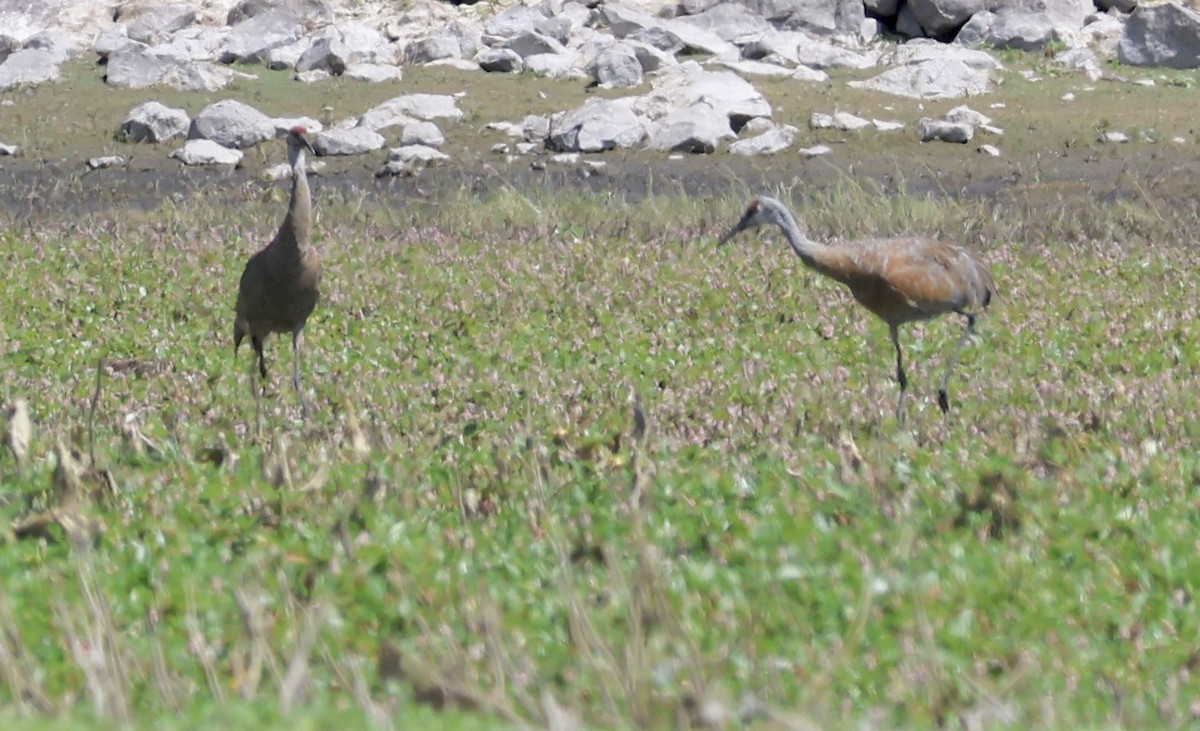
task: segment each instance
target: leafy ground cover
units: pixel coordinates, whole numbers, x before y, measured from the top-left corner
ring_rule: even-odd
[[[951,381],[952,415],[943,419],[934,402],[936,380],[961,324],[942,319],[904,331],[913,389],[908,430],[897,429],[888,334],[835,285],[804,269],[776,233],[744,237],[718,251],[714,241],[761,185],[729,176],[725,195],[499,187],[479,197],[468,182],[399,202],[360,188],[315,182],[318,242],[326,262],[325,296],[307,331],[309,380],[319,412],[305,424],[287,382],[289,347],[271,341],[272,390],[261,431],[255,427],[247,351],[235,362],[230,341],[235,284],[246,257],[271,236],[282,210],[281,187],[181,191],[146,211],[111,207],[86,215],[9,215],[0,250],[5,271],[0,338],[3,402],[28,401],[33,426],[26,464],[0,456],[0,509],[7,529],[0,559],[0,705],[9,720],[35,729],[68,726],[510,727],[995,728],[1183,727],[1200,714],[1196,666],[1200,460],[1197,456],[1197,206],[1191,179],[1151,142],[1131,144],[1131,165],[1164,165],[1162,174],[1053,181],[1054,163],[1036,155],[1007,162],[1020,174],[975,196],[954,187],[914,194],[911,178],[954,167],[944,160],[897,156],[883,184],[837,169],[817,185],[800,173],[776,175],[773,187],[819,237],[931,233],[976,247],[993,267],[1000,295]],[[1122,153],[1083,144],[1105,171]],[[31,184],[50,198],[55,181]]]
[[[544,723],[550,702],[599,725],[661,726],[745,712],[747,724],[785,723],[796,713],[822,724],[928,725],[972,718],[985,725],[1180,724],[1194,711],[1197,464],[1194,211],[1120,203],[1053,219],[948,200],[879,195],[849,183],[792,198],[813,230],[861,235],[920,229],[974,241],[994,267],[1001,296],[951,386],[955,410],[942,419],[932,389],[959,324],[941,320],[906,332],[915,392],[908,432],[897,431],[887,334],[835,286],[804,270],[777,236],[749,237],[718,252],[712,239],[742,202],[652,198],[626,205],[566,194],[542,200],[511,194],[407,211],[318,200],[328,293],[307,333],[318,416],[304,425],[286,379],[288,347],[269,348],[276,381],[262,434],[256,434],[247,371],[230,353],[230,308],[243,257],[271,232],[277,204],[250,201],[235,220],[197,198],[139,219],[42,224],[6,234],[5,399],[28,398],[35,423],[30,465],[3,464],[4,513],[17,524],[50,508],[57,522],[4,546],[4,703],[17,714],[83,709],[100,717],[241,713],[283,718],[304,708],[417,721],[433,707],[467,709],[441,722]],[[52,454],[57,441],[77,449],[83,475],[75,500]]]

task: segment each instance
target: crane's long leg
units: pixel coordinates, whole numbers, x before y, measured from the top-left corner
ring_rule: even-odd
[[[302,371],[301,354],[302,350],[301,346],[303,323],[293,329],[293,350],[294,354],[293,385],[299,399],[301,406],[303,418],[307,420],[311,412],[311,407],[303,391],[301,369]]]
[[[268,377],[267,368],[265,362],[263,338],[254,334],[251,338],[251,343],[255,353],[261,378],[265,381]]]
[[[890,325],[890,336],[896,352],[896,375],[900,390],[899,399],[897,409],[897,420],[902,428],[906,422],[905,406],[908,384],[908,380],[903,365],[901,347],[899,341],[898,325]]]
[[[967,324],[965,330],[958,340],[950,356],[938,393],[938,404],[944,414],[948,413],[950,407],[948,397],[948,381],[962,349],[970,338],[975,332],[974,328],[976,320],[976,314],[963,313],[967,318]]]
[[[255,407],[255,435],[261,437],[262,432],[262,411],[261,407],[263,383],[259,374],[257,374],[254,360],[252,359],[248,373],[248,379]],[[255,339],[253,342],[258,343]]]

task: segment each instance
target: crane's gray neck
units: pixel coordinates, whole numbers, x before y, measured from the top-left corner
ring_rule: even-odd
[[[786,208],[780,207],[779,226],[783,231],[788,242],[798,256],[809,266],[813,265],[812,249],[815,245],[800,226],[791,212]]]
[[[306,174],[306,154],[303,147],[298,146],[289,150],[289,162],[292,168],[292,191],[285,226],[290,225],[294,235],[295,244],[302,248],[309,244],[311,236],[311,196]]]

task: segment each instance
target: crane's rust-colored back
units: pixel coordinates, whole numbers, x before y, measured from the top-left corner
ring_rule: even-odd
[[[846,284],[859,302],[890,325],[935,317],[952,312],[963,313],[986,309],[995,293],[994,281],[985,264],[970,251],[945,242],[923,237],[906,237],[889,239],[868,239],[827,245],[814,253],[818,268],[831,277]]]

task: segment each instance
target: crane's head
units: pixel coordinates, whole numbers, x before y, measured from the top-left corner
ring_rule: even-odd
[[[743,230],[752,229],[767,224],[784,225],[786,218],[786,207],[779,201],[768,197],[762,196],[751,201],[738,223],[725,234],[718,242],[718,246],[722,246]]]
[[[311,145],[306,139],[307,129],[303,126],[297,125],[288,130],[286,137],[289,153],[291,155],[303,149],[311,153],[315,154]]]

